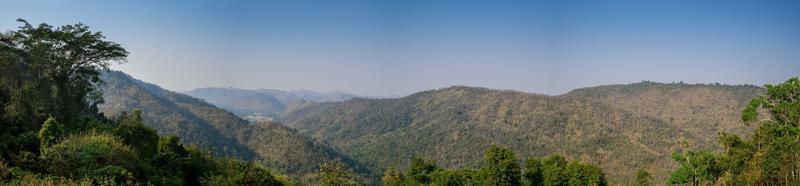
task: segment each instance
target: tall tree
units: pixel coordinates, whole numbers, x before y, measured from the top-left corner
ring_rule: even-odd
[[[536,186],[542,185],[543,181],[542,170],[542,166],[541,159],[537,158],[529,158],[529,159],[525,161],[525,167],[524,171],[523,176],[527,185]]]
[[[159,138],[155,130],[145,126],[142,119],[140,110],[134,110],[133,114],[125,114],[119,119],[117,128],[114,129],[113,134],[118,137],[126,144],[132,146],[141,157],[151,157],[157,154]]]
[[[14,103],[5,105],[11,119],[30,119],[35,122],[42,120],[42,115],[36,113],[45,113],[53,116],[58,120],[64,122],[71,122],[81,114],[88,112],[92,105],[103,102],[96,86],[102,83],[99,77],[100,71],[108,69],[111,62],[125,62],[128,52],[118,44],[110,41],[106,41],[103,33],[90,31],[88,26],[81,24],[68,25],[56,27],[46,24],[41,24],[34,26],[22,19],[16,20],[23,24],[19,29],[3,35],[0,39],[0,47],[3,51],[0,55],[0,71],[13,73],[6,74],[3,78],[4,92],[10,95]]]
[[[504,148],[494,145],[492,145],[489,150],[485,152],[483,165],[481,168],[481,172],[485,184],[490,185],[521,185],[520,179],[521,173],[519,164],[514,153],[510,149]]]
[[[669,184],[699,184],[704,183],[722,185],[795,185],[800,182],[800,140],[800,80],[796,77],[776,85],[766,84],[767,94],[753,99],[742,112],[742,121],[749,126],[759,124],[749,140],[744,140],[734,134],[720,133],[719,142],[725,149],[721,154],[715,154],[708,151],[686,151],[682,153],[674,153],[675,160],[681,164],[680,168],[672,173]]]
[[[604,172],[600,168],[590,164],[576,161],[572,161],[568,163],[565,169],[568,176],[569,176],[568,185],[581,185],[602,186],[607,185]]]
[[[751,144],[755,146],[755,152],[749,162],[750,166],[746,172],[751,184],[782,185],[793,183],[800,183],[800,147],[800,80],[796,77],[790,79],[783,83],[775,85],[765,84],[767,91],[766,95],[753,99],[742,113],[742,120],[746,125],[760,124],[752,138]]]
[[[543,173],[542,171],[543,179],[543,185],[548,186],[555,186],[566,185],[568,180],[568,176],[566,175],[565,168],[568,163],[565,158],[557,154],[553,154],[544,158],[542,162],[543,168]]]
[[[418,184],[429,184],[431,180],[431,173],[442,170],[442,168],[438,167],[435,161],[427,161],[419,157],[415,157],[411,162],[410,166],[407,171],[406,175]]]

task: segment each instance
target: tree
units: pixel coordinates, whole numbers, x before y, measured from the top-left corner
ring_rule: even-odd
[[[800,182],[800,158],[800,80],[796,77],[776,85],[766,84],[767,94],[753,99],[742,112],[742,121],[749,126],[759,124],[749,140],[744,140],[734,134],[720,133],[719,142],[725,150],[720,154],[716,154],[706,151],[689,151],[674,154],[674,159],[680,163],[681,167],[673,172],[668,184],[691,184],[712,183],[720,185],[793,185]]]
[[[99,77],[100,70],[107,70],[111,62],[125,62],[128,52],[117,43],[106,41],[102,33],[90,31],[88,26],[81,24],[67,25],[56,28],[47,24],[41,24],[35,27],[23,19],[16,20],[23,24],[19,29],[3,36],[0,40],[0,46],[4,51],[2,65],[4,70],[18,70],[10,75],[9,81],[4,83],[10,85],[11,90],[24,90],[20,92],[15,92],[19,114],[13,114],[22,117],[30,117],[31,113],[39,112],[52,114],[59,121],[70,122],[81,114],[85,114],[91,106],[102,102],[102,97],[99,97],[97,86],[102,83]],[[39,79],[31,79],[29,75],[41,75]],[[35,93],[32,98],[19,93]]]
[[[119,137],[124,143],[133,147],[141,157],[151,157],[155,155],[158,147],[159,137],[154,129],[144,126],[141,114],[141,110],[135,110],[131,115],[125,114],[120,118],[117,128],[113,130],[114,135]]]
[[[420,184],[429,184],[431,180],[430,174],[437,171],[441,171],[442,169],[436,165],[436,161],[427,161],[419,157],[415,157],[411,162],[406,174],[408,177],[412,179],[415,183]]]
[[[57,122],[55,118],[50,117],[42,124],[42,128],[39,131],[38,136],[40,140],[40,147],[48,147],[55,144],[63,138],[66,134],[64,126]]]
[[[524,178],[527,185],[537,186],[543,184],[542,166],[541,159],[537,158],[529,158],[529,159],[525,161],[525,169],[523,174],[523,178]]]
[[[483,177],[484,184],[491,185],[521,185],[520,178],[521,173],[519,165],[515,155],[511,150],[494,145],[492,145],[489,150],[485,152],[483,165],[481,168],[481,173]]]
[[[357,185],[354,174],[346,169],[344,165],[338,162],[327,162],[320,165],[320,174],[319,172],[320,180],[320,185],[327,186],[342,186]]]
[[[543,159],[542,163],[543,167],[542,176],[543,174],[543,185],[548,186],[553,186],[566,185],[568,180],[568,176],[566,174],[565,169],[567,162],[564,157],[560,156],[556,154],[553,154]]]
[[[404,175],[400,172],[396,170],[393,168],[389,168],[384,172],[384,176],[382,178],[383,185],[388,186],[399,186],[404,184],[406,179]]]
[[[460,186],[483,185],[480,181],[481,181],[480,177],[479,172],[472,169],[459,169],[457,170],[444,170],[435,172],[431,174],[431,185],[438,186]]]
[[[644,169],[640,169],[636,172],[635,177],[636,175],[636,180],[635,185],[640,186],[650,186],[654,185],[654,183],[652,175],[645,170]]]
[[[673,153],[673,159],[681,164],[680,165],[679,169],[672,173],[671,177],[669,178],[668,183],[672,185],[679,184],[688,184],[695,185],[713,183],[722,172],[716,163],[716,158],[714,154],[708,151],[686,151],[682,154],[678,153]]]
[[[742,121],[747,125],[760,124],[749,144],[754,145],[755,151],[749,161],[745,173],[749,184],[766,185],[783,185],[800,182],[800,161],[800,79],[794,77],[780,84],[774,85],[766,84],[767,94],[753,99],[742,112]],[[760,113],[767,113],[765,117]],[[741,147],[748,147],[744,143]]]
[[[565,170],[567,175],[569,176],[568,185],[583,185],[602,186],[607,185],[605,178],[605,175],[601,169],[593,165],[576,161],[572,161],[567,164]]]
[[[184,147],[180,144],[179,139],[177,136],[173,135],[168,135],[160,138],[158,142],[158,153],[161,154],[167,155],[173,157],[184,157],[188,155],[188,153]]]

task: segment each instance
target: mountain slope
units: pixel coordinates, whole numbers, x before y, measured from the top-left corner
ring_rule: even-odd
[[[233,88],[200,88],[186,92],[187,95],[199,98],[253,121],[268,120],[279,117],[286,113],[294,111],[318,103],[342,101],[356,97],[353,95],[342,92],[321,93],[312,91],[285,91],[265,89],[253,90],[249,90]]]
[[[229,112],[215,107],[196,98],[162,89],[157,86],[137,80],[121,72],[111,71],[101,76],[107,85],[103,88],[105,103],[99,107],[102,112],[109,116],[116,116],[123,112],[129,112],[135,109],[141,109],[144,119],[149,126],[154,128],[161,134],[173,134],[179,136],[184,143],[193,144],[212,149],[220,155],[227,156],[231,155],[245,159],[259,162],[269,167],[276,168],[291,175],[300,177],[309,175],[317,170],[320,163],[334,160],[343,161],[359,172],[368,172],[368,170],[331,148],[299,134],[294,130],[277,123],[265,122],[251,124]]]
[[[568,97],[591,99],[636,115],[651,116],[667,122],[669,124],[683,129],[697,136],[713,136],[705,139],[703,144],[710,145],[703,148],[716,148],[716,135],[720,132],[728,132],[737,134],[741,136],[746,136],[750,133],[751,129],[741,123],[740,118],[741,111],[752,98],[766,92],[761,88],[750,85],[735,85],[737,86],[714,84],[705,85],[701,84],[686,84],[680,83],[666,84],[650,82],[643,82],[627,85],[611,85],[577,89],[561,96]]]
[[[355,99],[339,103],[323,104],[302,109],[285,117],[289,126],[320,141],[333,145],[357,159],[375,163],[382,167],[403,167],[411,157],[420,156],[434,160],[446,167],[476,167],[482,154],[474,149],[485,149],[492,144],[500,144],[515,150],[520,157],[540,156],[552,153],[559,153],[574,159],[579,159],[601,165],[614,183],[625,183],[633,179],[634,171],[642,167],[654,174],[657,180],[665,180],[669,172],[678,165],[671,159],[671,153],[679,148],[681,141],[689,141],[692,145],[711,146],[716,135],[695,132],[708,126],[682,125],[655,115],[630,111],[628,107],[610,104],[602,99],[574,93],[560,96],[549,96],[510,91],[503,91],[469,87],[452,87],[444,89],[422,92],[398,99]],[[755,95],[758,91],[752,91],[722,105],[732,111],[739,109],[741,100]],[[700,120],[705,112],[683,115],[689,120]],[[734,120],[735,113],[726,113],[725,120]],[[709,92],[724,92],[729,90],[712,88]],[[694,102],[688,101],[689,106],[697,106]],[[712,96],[717,94],[706,94],[699,97]],[[618,99],[630,99],[623,96]]]

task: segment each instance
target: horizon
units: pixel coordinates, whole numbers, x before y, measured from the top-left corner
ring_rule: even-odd
[[[605,2],[595,1],[444,1],[349,1],[336,3],[327,1],[272,1],[225,3],[221,1],[136,2],[50,1],[35,2],[11,1],[0,7],[0,31],[9,31],[21,25],[14,20],[21,17],[33,24],[45,23],[56,26],[81,22],[106,35],[107,39],[119,43],[130,52],[129,63],[112,67],[136,78],[178,92],[207,87],[234,87],[242,89],[307,90],[319,92],[342,91],[361,96],[403,96],[422,91],[461,85],[551,95],[560,95],[579,88],[647,81],[742,85],[775,84],[800,74],[800,22],[796,21],[800,14],[798,1],[729,1],[724,4],[712,1],[680,1],[658,2],[624,1]]]
[[[201,89],[229,89],[249,91],[267,90],[274,91],[281,91],[291,93],[301,91],[311,91],[311,92],[327,94],[338,93],[350,94],[356,97],[367,98],[375,98],[379,99],[386,98],[400,98],[427,91],[433,91],[453,88],[458,87],[481,88],[502,91],[513,91],[531,94],[537,94],[551,96],[558,96],[568,94],[573,91],[581,89],[608,86],[624,86],[645,83],[652,83],[666,85],[676,85],[699,86],[728,86],[732,87],[741,86],[749,86],[753,87],[764,88],[764,84],[760,85],[754,84],[729,84],[717,82],[695,83],[688,83],[679,81],[665,82],[661,82],[645,80],[637,82],[594,85],[585,87],[578,87],[560,94],[548,94],[512,89],[492,88],[486,87],[456,84],[447,86],[429,89],[418,90],[408,94],[398,95],[379,95],[375,96],[369,95],[361,95],[340,90],[320,91],[304,89],[294,89],[290,90],[265,88],[249,89],[234,87],[201,87],[183,91],[169,90],[180,93],[185,93]],[[146,82],[152,84],[154,83]]]

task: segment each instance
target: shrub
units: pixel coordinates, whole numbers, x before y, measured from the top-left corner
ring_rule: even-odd
[[[92,177],[100,175],[109,177],[119,183],[132,181],[133,174],[128,171],[137,169],[137,158],[134,151],[130,147],[125,145],[112,135],[99,133],[90,133],[88,134],[78,135],[69,137],[61,142],[50,147],[44,148],[42,156],[48,166],[49,172],[56,176],[65,176],[71,178],[80,179]]]

